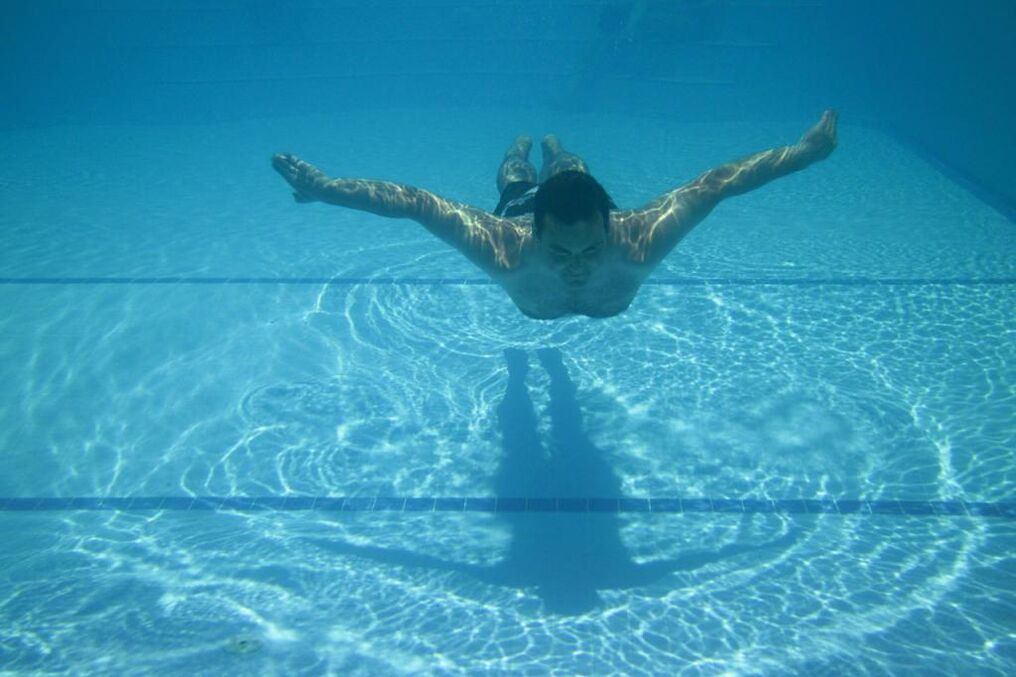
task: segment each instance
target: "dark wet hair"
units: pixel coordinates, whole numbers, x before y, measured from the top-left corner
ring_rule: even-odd
[[[535,195],[534,204],[534,231],[537,238],[542,234],[544,215],[550,214],[563,223],[571,223],[590,218],[598,211],[602,216],[605,228],[609,229],[609,211],[617,207],[599,182],[587,173],[573,170],[567,170],[555,174],[540,185]]]

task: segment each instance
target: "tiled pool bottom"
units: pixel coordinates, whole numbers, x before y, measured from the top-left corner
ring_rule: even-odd
[[[46,497],[0,498],[0,511],[56,511],[79,510],[118,511],[257,511],[396,512],[416,513],[431,512],[554,513],[661,513],[814,514],[924,516],[942,516],[1016,518],[1016,503],[1002,502],[926,501],[905,500],[777,499],[646,498],[514,497],[401,497],[275,496],[145,496],[141,497]]]
[[[330,172],[397,179],[481,206],[494,206],[494,168],[512,134],[557,131],[590,162],[620,205],[637,207],[717,162],[798,137],[798,127],[615,125],[477,116],[475,124],[375,115],[318,124],[262,122],[195,129],[55,129],[11,137],[5,228],[12,241],[0,283],[6,315],[0,332],[4,467],[0,477],[0,571],[0,671],[117,674],[775,674],[1011,674],[1016,655],[1011,568],[1014,541],[1011,402],[1014,261],[1011,225],[887,136],[848,125],[831,161],[720,206],[659,268],[626,314],[612,321],[530,322],[456,252],[413,224],[320,206],[297,206],[267,162],[271,151],[295,151]],[[549,470],[527,471],[530,456],[561,457],[554,422],[574,432],[576,453]]]

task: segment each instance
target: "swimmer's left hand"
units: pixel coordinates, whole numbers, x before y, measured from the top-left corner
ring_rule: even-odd
[[[328,181],[327,176],[314,166],[290,154],[277,154],[272,157],[272,166],[290,185],[294,189],[293,196],[296,202],[313,202],[319,200],[318,193],[322,184]]]
[[[837,121],[838,115],[834,110],[826,110],[819,122],[814,125],[800,140],[799,145],[810,153],[814,154],[816,160],[821,160],[830,155],[836,146]]]

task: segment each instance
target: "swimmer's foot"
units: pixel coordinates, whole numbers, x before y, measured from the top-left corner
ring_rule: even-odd
[[[838,114],[832,110],[826,110],[819,121],[801,138],[799,145],[814,155],[815,160],[821,160],[831,154],[836,145],[837,122]]]
[[[553,134],[548,134],[543,137],[541,144],[543,156],[543,164],[540,176],[542,182],[563,171],[575,171],[588,173],[588,168],[583,160],[578,156],[568,151],[564,150],[558,137]]]
[[[545,164],[553,163],[554,159],[562,152],[561,142],[555,134],[548,134],[543,137],[541,145],[543,156],[543,160]]]
[[[528,161],[528,157],[532,146],[532,141],[530,137],[525,135],[520,135],[514,140],[505,153],[504,158],[506,159],[514,157],[518,157],[524,161]]]
[[[298,202],[313,202],[319,200],[321,187],[330,180],[325,174],[314,166],[290,154],[277,154],[272,157],[272,167],[292,186],[294,199]]]
[[[536,183],[537,176],[535,168],[529,163],[528,158],[532,145],[531,137],[524,135],[519,135],[506,150],[504,158],[498,171],[497,185],[499,192],[503,192],[506,186],[512,183],[519,182]]]

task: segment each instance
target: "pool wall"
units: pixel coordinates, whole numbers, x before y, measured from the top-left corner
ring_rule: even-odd
[[[1008,172],[1009,150],[1016,147],[1016,128],[1006,121],[1016,102],[1013,74],[1016,4],[1003,0],[931,0],[861,1],[743,0],[724,2],[648,3],[639,17],[632,14],[633,3],[582,0],[471,2],[444,0],[281,3],[229,0],[212,3],[183,0],[42,0],[31,3],[6,3],[0,12],[0,54],[9,66],[0,76],[3,90],[16,93],[0,111],[0,127],[126,123],[189,124],[296,114],[336,113],[353,108],[546,106],[574,111],[619,112],[687,121],[812,119],[823,107],[836,106],[850,122],[889,128],[965,178],[1011,215],[1016,193]]]

